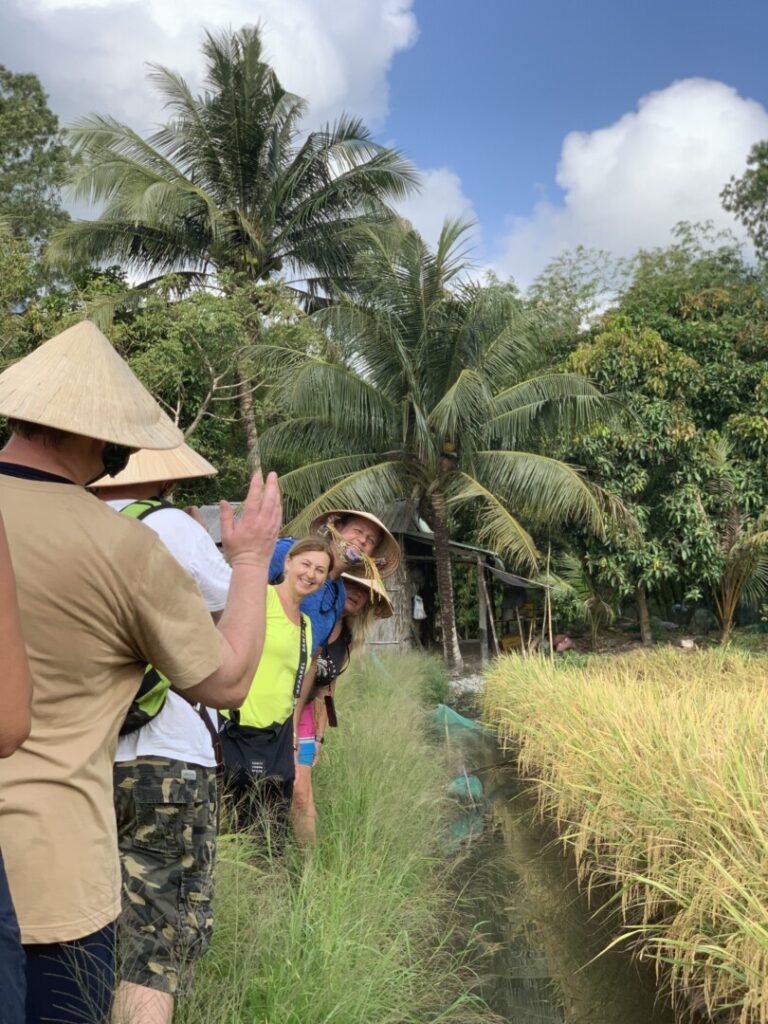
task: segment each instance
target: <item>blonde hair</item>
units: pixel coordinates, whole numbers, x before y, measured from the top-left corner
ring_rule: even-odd
[[[347,580],[347,586],[355,582],[366,591],[366,602],[364,606],[359,612],[342,616],[351,638],[350,652],[358,651],[365,646],[373,623],[376,617],[379,602],[381,598],[377,597],[373,591],[362,582]]]

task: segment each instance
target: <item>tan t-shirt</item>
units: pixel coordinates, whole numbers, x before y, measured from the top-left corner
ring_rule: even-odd
[[[32,735],[12,757],[0,763],[0,842],[24,943],[64,942],[88,935],[114,920],[120,912],[120,878],[113,799],[112,766],[119,727],[149,662],[184,689],[202,681],[222,664],[221,638],[195,584],[151,529],[120,515],[78,486],[19,479],[0,474],[0,507],[6,525],[17,582],[22,623],[33,675]]]

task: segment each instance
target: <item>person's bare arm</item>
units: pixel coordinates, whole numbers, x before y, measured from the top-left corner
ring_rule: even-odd
[[[271,472],[263,486],[259,475],[252,479],[248,494],[236,521],[231,507],[226,501],[220,504],[222,543],[232,569],[232,574],[227,602],[217,626],[223,641],[223,660],[219,669],[200,683],[183,691],[188,699],[219,708],[237,708],[245,700],[263,650],[266,624],[266,602],[269,564],[282,520],[282,509],[278,482],[275,474]]]
[[[0,685],[0,758],[9,757],[29,735],[32,682],[24,642],[21,633],[14,575],[5,532],[0,518],[0,649],[3,655],[3,669]]]

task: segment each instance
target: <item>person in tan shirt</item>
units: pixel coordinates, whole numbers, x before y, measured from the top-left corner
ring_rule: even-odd
[[[86,321],[54,338],[0,375],[0,414],[9,417],[13,435],[0,454],[0,502],[16,574],[21,624],[33,676],[31,733],[14,757],[0,765],[0,836],[26,957],[27,987],[26,1020],[77,1024],[108,1019],[114,978],[114,923],[120,911],[120,878],[112,790],[112,765],[119,728],[149,662],[193,700],[224,707],[239,707],[247,692],[262,650],[268,564],[281,519],[279,490],[273,474],[263,486],[255,477],[236,523],[229,505],[222,503],[222,540],[233,571],[228,601],[216,626],[196,586],[154,533],[141,524],[116,514],[83,488],[106,471],[119,472],[132,448],[174,448],[182,437],[94,325]]]
[[[3,671],[0,680],[0,758],[9,757],[29,735],[30,723],[31,679],[26,652],[20,628],[14,575],[3,522],[0,517],[0,648],[3,660]],[[25,964],[16,915],[9,889],[0,848],[0,990],[3,1006],[0,1017],[4,1024],[23,1024],[25,1015]]]

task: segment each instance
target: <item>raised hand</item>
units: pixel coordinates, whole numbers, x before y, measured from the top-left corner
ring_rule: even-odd
[[[232,566],[245,564],[262,565],[269,563],[282,522],[282,503],[277,475],[273,472],[268,475],[266,482],[262,483],[261,473],[252,477],[247,496],[236,517],[230,504],[224,500],[220,504],[221,539],[224,551]]]

